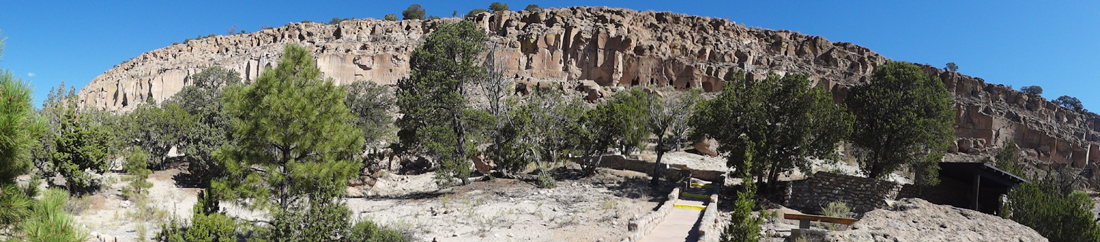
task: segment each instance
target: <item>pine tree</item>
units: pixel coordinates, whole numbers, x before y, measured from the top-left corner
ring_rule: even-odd
[[[346,93],[330,80],[323,80],[311,53],[303,47],[292,44],[286,46],[277,68],[267,70],[250,86],[229,90],[226,94],[226,111],[233,120],[230,130],[231,144],[214,152],[214,156],[226,169],[227,175],[214,181],[211,186],[214,195],[222,200],[234,201],[252,208],[266,209],[273,217],[269,223],[273,227],[261,236],[274,241],[313,241],[308,236],[319,232],[312,229],[347,227],[349,216],[293,216],[302,211],[313,211],[325,209],[339,209],[344,206],[338,199],[342,196],[348,180],[358,174],[361,165],[356,160],[363,144],[362,133],[352,124],[356,117],[343,104]]]

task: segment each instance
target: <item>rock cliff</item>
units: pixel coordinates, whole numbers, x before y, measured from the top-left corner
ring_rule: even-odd
[[[607,95],[604,87],[627,85],[674,86],[678,88],[701,88],[711,92],[721,90],[726,74],[740,70],[746,71],[751,79],[763,78],[768,72],[809,74],[814,83],[833,91],[835,100],[841,101],[850,86],[869,81],[869,76],[886,58],[862,46],[788,31],[751,28],[725,19],[694,16],[666,12],[638,11],[600,7],[572,7],[532,11],[485,13],[468,17],[489,34],[499,56],[504,56],[507,76],[517,77],[517,90],[546,86],[584,90],[592,100]],[[409,55],[422,39],[438,26],[459,19],[388,21],[372,19],[355,19],[332,25],[319,23],[294,23],[253,33],[211,37],[193,40],[144,53],[103,73],[80,91],[80,103],[83,107],[111,110],[128,110],[150,98],[161,102],[191,83],[189,76],[207,66],[219,65],[238,71],[244,80],[253,80],[264,68],[276,66],[283,44],[296,43],[313,51],[320,69],[339,84],[365,80],[389,85],[409,75]],[[951,150],[965,154],[988,154],[1012,137],[1038,165],[1086,167],[1100,159],[1097,143],[1100,119],[1059,107],[1037,96],[1030,96],[1000,85],[988,84],[983,80],[925,65],[926,72],[941,77],[957,100],[956,143]]]

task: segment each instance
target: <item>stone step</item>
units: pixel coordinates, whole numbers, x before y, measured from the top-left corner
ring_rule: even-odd
[[[706,206],[704,205],[681,204],[680,204],[674,204],[674,208],[688,209],[697,210],[701,211],[706,209]]]

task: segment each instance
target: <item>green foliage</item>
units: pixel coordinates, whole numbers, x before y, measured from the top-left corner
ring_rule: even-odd
[[[24,230],[24,241],[59,242],[65,242],[69,241],[76,242],[85,241],[87,238],[87,232],[77,226],[72,215],[65,211],[65,205],[69,200],[69,195],[65,191],[59,190],[51,189],[46,191],[41,199],[32,205],[32,213],[26,222]]]
[[[126,164],[124,167],[127,173],[134,175],[134,180],[130,184],[138,194],[142,194],[147,189],[152,187],[152,183],[147,181],[148,176],[152,174],[152,171],[148,168],[149,158],[147,152],[139,147],[134,147],[126,156]]]
[[[357,128],[362,131],[365,142],[369,148],[379,141],[391,131],[390,125],[393,123],[393,118],[388,114],[394,107],[394,98],[386,87],[369,81],[358,81],[343,87],[347,93],[343,103],[356,118],[354,123]]]
[[[425,19],[426,15],[426,10],[422,8],[420,4],[411,4],[406,10],[402,11],[403,20],[421,20]]]
[[[52,170],[48,167],[51,154],[56,150],[54,143],[54,139],[61,133],[60,126],[62,114],[70,107],[69,103],[75,102],[76,95],[75,88],[70,85],[67,89],[63,82],[59,86],[51,89],[43,103],[42,108],[37,110],[37,116],[45,121],[45,127],[37,141],[31,150],[31,155],[35,166],[44,171]]]
[[[763,221],[763,217],[754,217],[751,213],[756,206],[754,198],[757,188],[751,176],[743,175],[742,191],[738,191],[738,198],[734,204],[734,208],[730,215],[731,217],[730,222],[720,236],[720,241],[725,242],[738,242],[759,241],[762,239],[760,235],[761,227]],[[750,144],[745,152],[741,153],[741,159],[751,166],[755,152],[752,149]]]
[[[235,234],[237,226],[233,219],[219,213],[204,214],[196,210],[191,221],[191,226],[187,228],[185,233],[183,233],[183,238],[189,242],[232,242],[237,241]]]
[[[65,109],[60,117],[59,132],[53,141],[54,149],[49,155],[51,163],[56,171],[60,173],[66,179],[69,191],[76,192],[99,185],[85,170],[89,170],[99,173],[107,169],[107,158],[110,139],[107,129],[99,125],[92,124],[86,119],[87,115],[76,113],[75,103],[69,103],[70,107]]]
[[[44,122],[35,116],[31,103],[31,89],[27,83],[13,77],[11,73],[5,70],[0,70],[0,111],[0,123],[5,124],[0,126],[0,185],[7,184],[13,184],[16,177],[29,171],[33,164],[30,151],[45,128]]]
[[[832,217],[845,218],[851,218],[850,212],[852,212],[845,202],[835,201],[829,203],[824,207],[821,208],[824,216]],[[826,223],[825,227],[831,230],[836,230],[840,229],[840,225],[830,223]]]
[[[1030,86],[1025,86],[1020,88],[1020,91],[1025,93],[1027,94],[1036,95],[1040,95],[1043,93],[1043,89],[1040,86],[1034,85]]]
[[[396,14],[386,14],[383,19],[389,21],[396,21],[398,20]]]
[[[214,161],[212,154],[214,150],[230,142],[227,136],[230,124],[230,118],[223,107],[225,102],[224,93],[228,90],[242,88],[239,74],[235,71],[214,66],[206,68],[201,72],[192,75],[195,85],[188,86],[173,96],[166,102],[167,106],[176,105],[192,116],[193,120],[187,131],[182,133],[178,149],[185,154],[185,158],[189,163],[188,168],[192,176],[196,177],[200,184],[206,186],[214,178],[225,174],[224,167]]]
[[[6,227],[10,225],[18,225],[24,221],[32,212],[31,208],[34,203],[33,197],[37,192],[37,186],[33,187],[20,187],[13,183],[0,184],[0,227]]]
[[[647,93],[636,87],[627,91],[617,93],[609,100],[584,113],[580,118],[579,125],[574,134],[577,139],[578,146],[583,151],[581,155],[582,159],[581,163],[587,176],[594,173],[607,149],[614,147],[619,148],[623,154],[628,154],[644,145],[648,132],[645,126],[646,103]]]
[[[528,100],[519,105],[516,100],[510,100],[511,112],[503,118],[505,123],[501,133],[502,141],[502,157],[498,165],[508,172],[517,172],[527,167],[530,162],[536,162],[541,170],[546,162],[555,163],[566,154],[575,144],[576,140],[571,131],[577,129],[577,123],[584,110],[584,105],[580,99],[565,99],[560,91],[545,91],[529,95]],[[540,182],[549,186],[553,181],[543,170],[540,174]]]
[[[240,74],[236,71],[219,66],[213,66],[203,69],[201,72],[193,74],[190,79],[193,86],[206,89],[211,89],[229,85],[241,84],[241,79]]]
[[[996,156],[996,161],[995,166],[999,169],[1010,173],[1019,177],[1027,177],[1022,167],[1019,163],[1019,156],[1018,158],[1019,149],[1013,139],[1008,139],[1001,150]]]
[[[269,241],[335,241],[349,233],[351,211],[341,203],[335,202],[333,198],[316,200],[310,199],[308,207],[296,206],[292,208],[278,211],[272,215],[271,230],[259,236]]]
[[[338,24],[341,22],[348,20],[351,20],[348,18],[342,18],[334,17],[327,23],[331,25]]]
[[[290,43],[286,48],[277,68],[267,70],[250,86],[227,90],[225,108],[232,120],[229,135],[231,142],[214,152],[213,156],[226,168],[226,175],[219,178],[210,186],[219,198],[237,201],[252,208],[267,208],[274,214],[303,205],[305,196],[329,199],[343,194],[348,179],[358,174],[360,166],[356,160],[363,144],[362,133],[351,124],[355,118],[344,105],[345,92],[329,80],[323,80],[310,52],[304,48]]]
[[[845,101],[855,118],[851,140],[852,144],[866,150],[867,155],[858,160],[862,169],[869,177],[879,179],[907,164],[916,172],[916,180],[922,184],[937,184],[938,164],[954,136],[954,101],[942,81],[938,78],[927,74],[916,65],[903,62],[889,62],[877,68],[870,83],[853,87],[849,93]]]
[[[184,242],[184,228],[182,228],[180,223],[177,217],[173,216],[166,222],[158,224],[159,232],[155,235],[154,240],[160,242]]]
[[[648,95],[647,100],[647,114],[644,121],[646,127],[657,139],[657,144],[655,150],[657,155],[656,164],[652,173],[651,185],[656,186],[659,181],[661,164],[663,156],[665,152],[678,148],[682,138],[688,131],[690,127],[688,123],[693,111],[694,107],[700,98],[700,90],[693,90],[686,92],[679,92],[673,89],[669,88],[664,90],[666,96],[652,95]]]
[[[704,135],[715,139],[719,142],[718,153],[728,153],[726,165],[736,168],[741,174],[754,176],[758,180],[767,180],[769,189],[780,173],[789,172],[796,168],[804,172],[810,171],[809,157],[834,158],[836,145],[850,133],[852,117],[844,111],[843,107],[833,103],[830,93],[822,88],[811,87],[807,75],[789,75],[782,77],[771,75],[764,80],[756,82],[737,79],[742,74],[734,74],[717,98],[699,103],[691,122],[697,135]],[[755,155],[755,162],[745,161],[745,154],[752,150],[763,151]]]
[[[505,3],[496,2],[492,2],[489,6],[489,10],[490,10],[493,12],[504,11],[508,11],[509,9],[508,5]]]
[[[489,11],[485,9],[480,9],[481,8],[477,9],[473,9],[469,11],[466,15],[467,16],[475,16],[478,14],[482,13],[489,12]]]
[[[377,242],[401,242],[408,241],[399,231],[385,227],[379,226],[369,220],[365,220],[357,223],[351,228],[350,233],[345,240],[350,241]]]
[[[413,51],[410,62],[412,71],[410,77],[398,81],[397,105],[404,116],[395,123],[400,129],[398,135],[404,149],[415,150],[436,159],[441,164],[436,168],[440,183],[449,184],[452,176],[466,183],[470,173],[469,159],[476,151],[477,140],[483,138],[482,131],[495,122],[494,118],[485,112],[471,108],[466,97],[466,84],[472,80],[477,80],[484,76],[485,70],[481,63],[480,55],[484,50],[483,44],[488,37],[469,20],[456,23],[443,25],[425,39],[424,43]]]
[[[541,8],[536,4],[530,4],[526,6],[525,10],[528,11],[539,11],[543,8]]]
[[[1066,95],[1064,95],[1052,101],[1054,103],[1063,107],[1077,112],[1082,113],[1088,112],[1088,110],[1084,108],[1080,100],[1076,98]]]
[[[164,167],[166,156],[173,146],[178,145],[195,123],[195,117],[186,112],[182,107],[174,103],[169,103],[162,108],[158,107],[155,103],[144,103],[138,105],[136,109],[126,115],[128,122],[128,131],[123,135],[132,145],[146,148],[151,158],[150,165],[159,169]]]
[[[958,70],[958,66],[953,62],[949,62],[946,64],[946,68],[948,71],[955,72]]]
[[[1051,175],[1043,179],[1031,179],[1033,183],[1024,183],[1015,188],[1011,189],[1007,195],[1007,202],[1003,208],[1002,215],[1019,223],[1035,229],[1039,234],[1053,241],[1100,241],[1100,225],[1096,224],[1092,210],[1094,203],[1086,193],[1066,188]]]

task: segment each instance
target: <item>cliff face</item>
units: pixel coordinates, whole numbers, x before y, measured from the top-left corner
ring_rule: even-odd
[[[833,92],[837,101],[841,101],[849,86],[868,81],[874,68],[886,62],[886,58],[858,45],[790,32],[750,28],[722,19],[661,12],[647,12],[597,7],[573,7],[538,11],[485,13],[469,18],[489,33],[498,55],[504,57],[507,76],[518,77],[517,88],[522,91],[529,86],[553,85],[560,87],[583,80],[578,88],[588,92],[590,98],[598,98],[605,93],[597,86],[647,85],[720,90],[728,73],[744,69],[754,79],[762,78],[770,71],[778,74],[803,73]],[[100,75],[80,91],[80,104],[85,107],[110,110],[128,110],[150,98],[161,102],[191,83],[189,76],[207,66],[219,65],[240,72],[244,80],[253,80],[264,68],[276,66],[283,44],[296,43],[312,50],[321,70],[340,85],[362,80],[391,84],[409,75],[409,55],[422,39],[439,25],[459,20],[393,21],[362,19],[345,21],[335,25],[316,23],[297,23],[253,33],[205,38],[144,53]],[[987,153],[1011,136],[1036,160],[1052,164],[1068,164],[1083,167],[1100,159],[1097,149],[1098,120],[1080,115],[1036,97],[1031,97],[1002,86],[987,84],[981,79],[926,66],[925,71],[942,78],[958,102],[956,134],[960,139],[952,149],[961,153]]]

